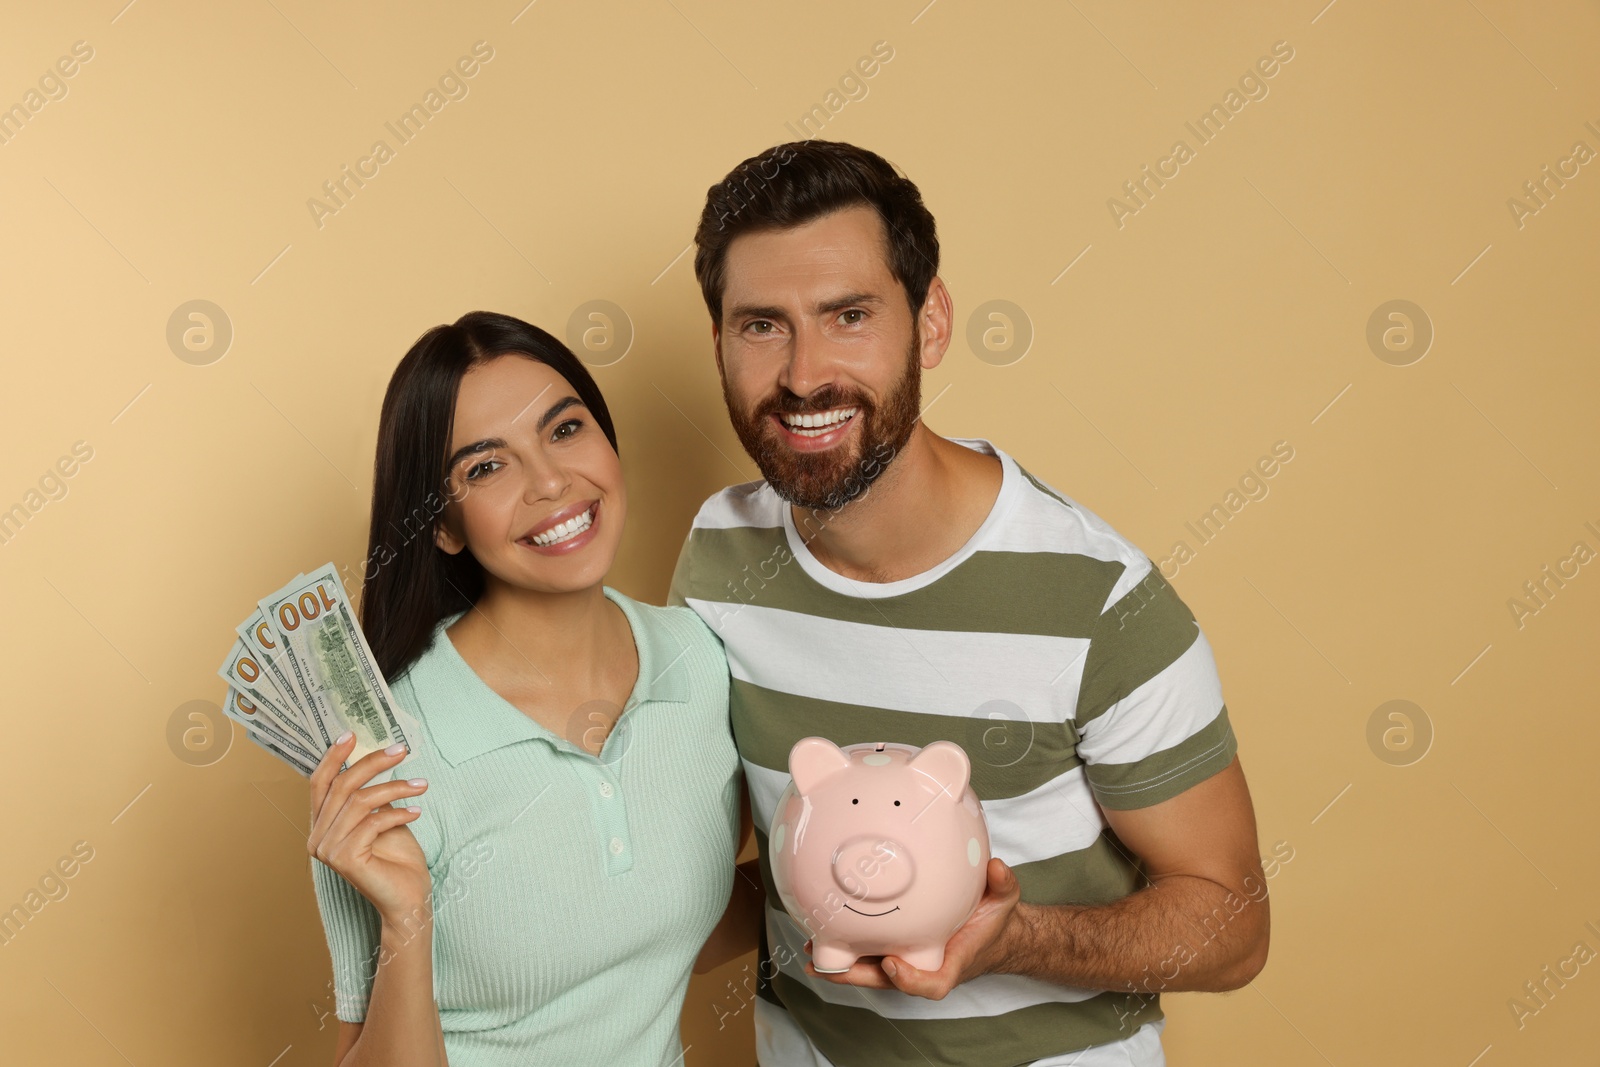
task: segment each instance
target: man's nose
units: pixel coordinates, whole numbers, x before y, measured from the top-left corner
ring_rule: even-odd
[[[789,349],[788,357],[780,372],[779,384],[802,399],[833,380],[836,373],[832,345],[809,324],[796,327]]]

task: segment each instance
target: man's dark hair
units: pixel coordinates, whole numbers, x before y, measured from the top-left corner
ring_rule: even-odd
[[[886,256],[891,273],[905,288],[913,317],[920,311],[938,267],[939,249],[934,218],[924,205],[918,187],[878,154],[847,143],[813,139],[778,145],[742,162],[710,190],[696,231],[694,268],[713,322],[721,322],[727,247],[740,234],[799,226],[840,209],[862,204],[874,207],[883,222],[887,240]]]

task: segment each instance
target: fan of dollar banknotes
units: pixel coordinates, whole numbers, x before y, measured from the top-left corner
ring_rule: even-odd
[[[355,733],[355,743],[346,763],[398,742],[413,752],[420,731],[413,717],[396,705],[362,631],[334,564],[329,563],[308,574],[301,574],[258,603],[258,607],[236,629],[237,636],[218,674],[228,683],[223,712],[244,727],[248,739],[308,777],[328,747],[347,729]]]

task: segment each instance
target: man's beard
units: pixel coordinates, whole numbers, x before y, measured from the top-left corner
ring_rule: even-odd
[[[900,378],[885,395],[881,409],[862,394],[828,384],[802,399],[784,389],[748,413],[738,407],[728,390],[726,375],[722,376],[723,393],[732,425],[744,449],[780,497],[800,508],[836,510],[864,492],[909,440],[920,415],[920,330],[915,326]],[[814,453],[796,451],[786,444],[770,416],[774,413],[817,413],[843,407],[855,407],[853,435],[858,444]]]

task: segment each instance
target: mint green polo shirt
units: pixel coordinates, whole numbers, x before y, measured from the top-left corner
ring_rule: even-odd
[[[451,1067],[506,1067],[538,1064],[662,1067],[682,1061],[679,1020],[694,959],[730,901],[739,821],[740,764],[728,723],[729,673],[721,643],[691,609],[648,605],[603,586],[627,617],[638,653],[639,678],[598,756],[550,731],[494,692],[461,657],[444,631],[460,614],[439,621],[427,650],[390,685],[397,703],[416,716],[424,735],[413,753],[380,779],[426,777],[430,787],[415,802],[423,811],[409,826],[422,847],[434,883],[434,993]],[[376,909],[332,869],[312,857],[313,883],[332,959],[337,1018],[362,1022],[381,950]]]

